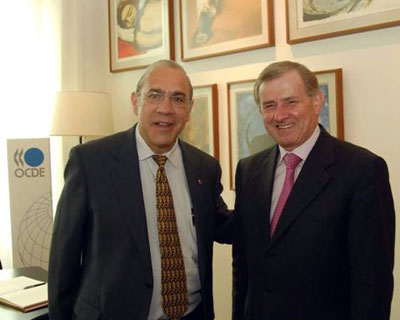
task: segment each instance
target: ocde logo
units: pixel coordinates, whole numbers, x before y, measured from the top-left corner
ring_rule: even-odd
[[[18,167],[15,171],[15,176],[18,178],[26,177],[31,178],[41,177],[45,177],[45,167],[38,167],[44,162],[44,154],[40,149],[36,148],[30,148],[25,151],[22,148],[21,150],[17,149],[14,154],[14,161]],[[30,167],[25,167],[26,164]]]

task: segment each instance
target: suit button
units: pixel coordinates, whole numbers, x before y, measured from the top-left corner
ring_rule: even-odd
[[[148,282],[146,282],[145,285],[145,287],[149,289],[152,288],[152,284]]]

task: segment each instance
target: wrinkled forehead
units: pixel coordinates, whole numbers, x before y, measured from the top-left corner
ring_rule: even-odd
[[[294,92],[306,94],[306,90],[304,82],[302,78],[298,72],[294,71],[291,71],[284,73],[277,77],[272,78],[265,81],[260,84],[259,94],[278,93],[282,94],[285,92],[288,94]]]
[[[145,78],[143,82],[142,91],[155,90],[153,89],[171,92],[180,92],[184,94],[189,97],[191,93],[189,80],[186,74],[180,69],[162,65],[155,68],[148,73]]]

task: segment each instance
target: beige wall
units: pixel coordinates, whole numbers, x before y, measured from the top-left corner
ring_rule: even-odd
[[[400,128],[400,27],[391,28],[311,42],[290,46],[286,44],[286,35],[284,1],[276,1],[274,10],[276,34],[276,47],[183,63],[195,85],[217,83],[219,91],[219,105],[220,157],[223,170],[224,198],[232,208],[235,196],[229,189],[228,137],[226,83],[238,80],[255,78],[261,70],[269,63],[277,60],[292,59],[305,64],[311,69],[316,71],[337,68],[343,68],[344,112],[345,139],[349,141],[363,146],[384,157],[389,166],[396,209],[400,211],[400,153],[399,148]],[[128,128],[135,121],[130,106],[129,96],[143,70],[111,74],[108,70],[108,48],[107,1],[90,0],[84,1],[71,0],[64,1],[63,28],[63,90],[72,89],[109,91],[112,96],[114,120],[116,131]],[[226,320],[230,318],[231,300],[231,262],[230,247],[215,245],[215,280],[216,320]],[[395,267],[395,293],[392,310],[392,319],[400,319],[400,267],[398,262]],[[397,236],[397,262],[400,258],[400,236],[398,231]],[[179,36],[176,28],[176,41],[179,46]],[[175,5],[175,17],[178,17],[178,9]],[[176,50],[179,62],[179,48]]]

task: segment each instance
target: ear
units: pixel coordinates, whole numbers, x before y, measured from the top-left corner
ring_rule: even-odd
[[[188,109],[186,117],[187,122],[188,121],[190,120],[190,116],[194,103],[193,99],[192,102],[191,100],[188,106]]]
[[[133,111],[136,116],[138,116],[139,102],[139,98],[135,92],[132,92],[131,95],[131,100]]]
[[[319,115],[322,109],[324,101],[324,95],[322,90],[319,90],[315,96],[313,98],[313,104],[314,110],[316,115]]]

